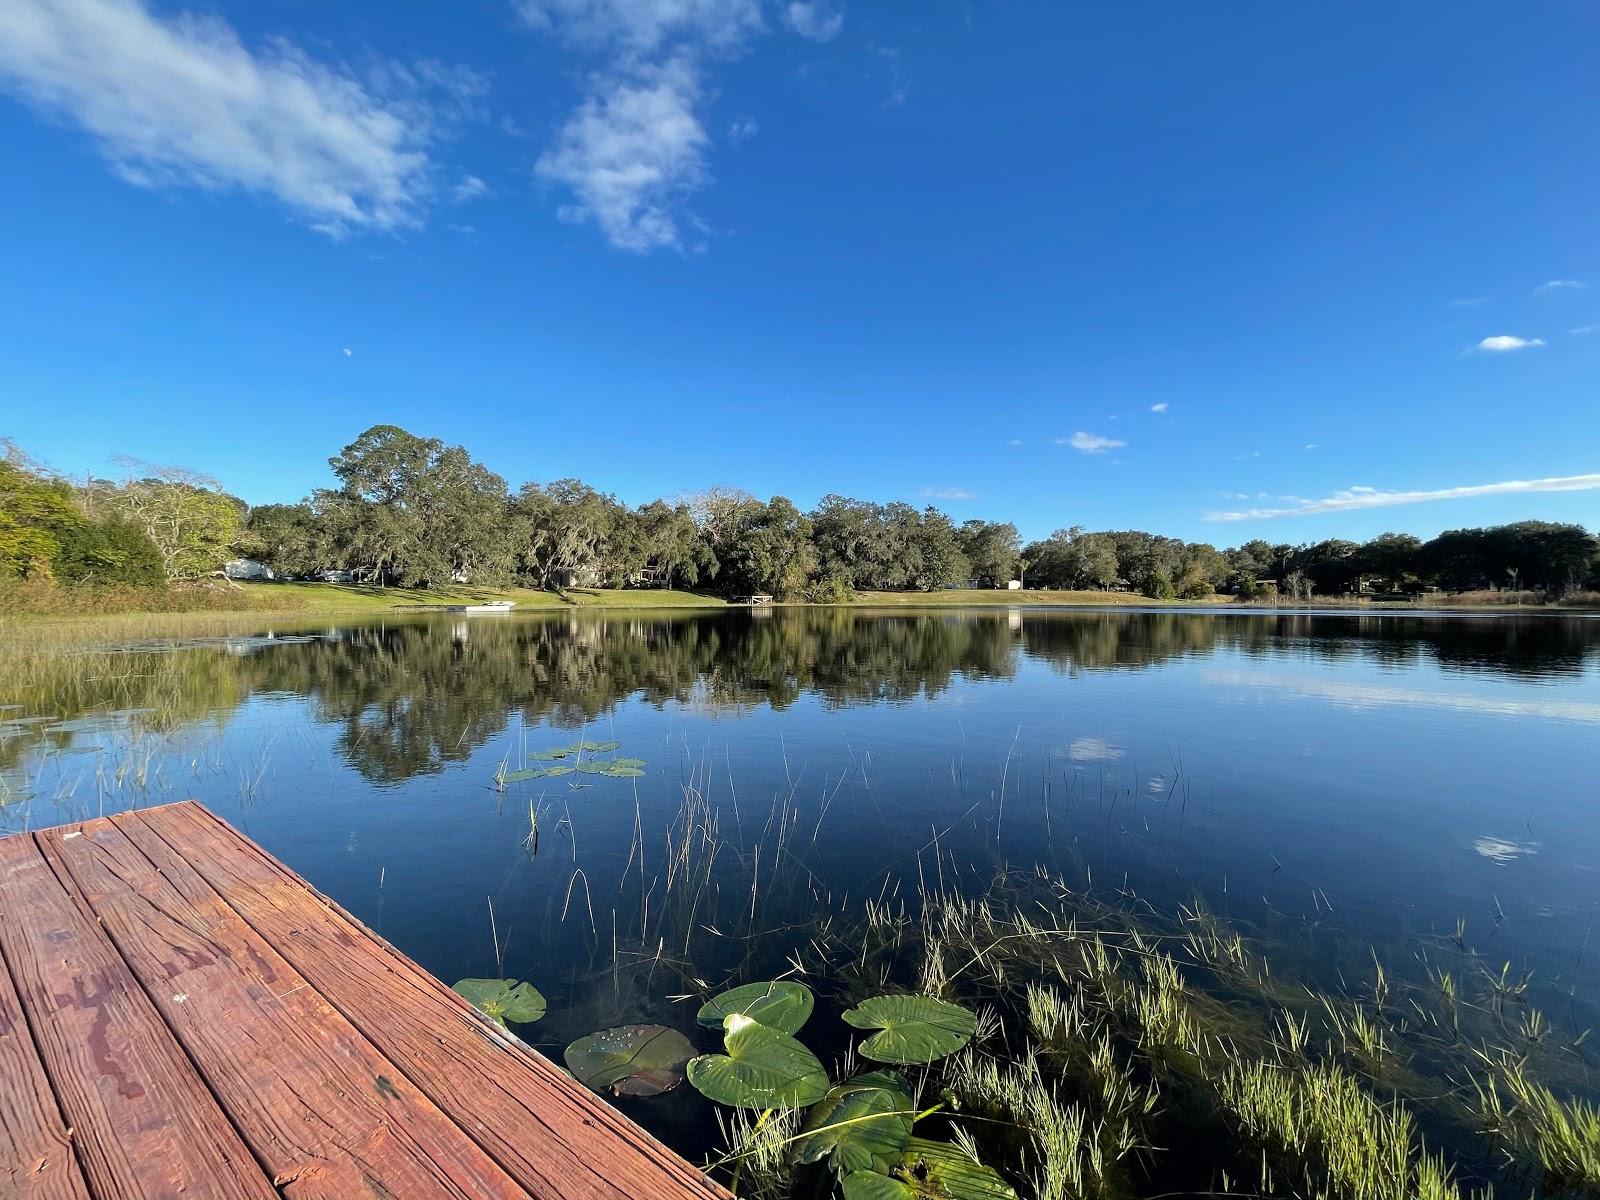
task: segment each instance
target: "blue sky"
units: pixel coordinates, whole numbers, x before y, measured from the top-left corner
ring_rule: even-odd
[[[953,515],[1015,519],[1027,537],[1062,526],[1140,527],[1229,545],[1256,536],[1289,542],[1545,517],[1600,526],[1600,163],[1591,133],[1600,96],[1600,10],[1587,0],[1306,4],[1272,2],[959,3],[954,0],[479,0],[455,5],[9,0],[0,9],[1,432],[64,471],[112,473],[115,454],[201,468],[253,503],[296,499],[330,481],[324,460],[371,423],[388,422],[464,445],[513,484],[576,475],[633,503],[720,483],[810,504],[826,493],[937,503]]]

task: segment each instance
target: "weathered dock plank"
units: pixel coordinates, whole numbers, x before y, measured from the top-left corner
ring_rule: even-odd
[[[496,1030],[448,988],[371,933],[283,865],[196,804],[177,804],[113,819],[140,845],[159,837],[188,862],[329,1001],[369,1035],[377,1046],[534,1196],[570,1200],[727,1200],[730,1194],[540,1056]]]
[[[52,871],[30,835],[0,840],[0,945],[20,999],[28,1011],[36,1045],[74,1139],[77,1155],[92,1196],[158,1200],[180,1195],[191,1200],[276,1200],[277,1194],[197,1074],[128,967]]]
[[[73,1154],[70,1137],[4,961],[0,959],[0,1079],[6,1082],[0,1086],[0,1194],[18,1200],[88,1200],[87,1186]]]
[[[368,1195],[447,1200],[525,1200],[526,1194],[246,924],[186,862],[163,845],[141,849],[113,824],[96,822],[70,838],[57,829],[37,834],[41,848],[63,878],[71,878],[124,959],[149,989],[154,1004],[274,1183],[290,1200],[339,1200]]]
[[[730,1194],[469,1005],[260,848],[191,802],[0,839],[0,1196],[31,1200],[337,1200],[362,1196],[438,1200],[731,1200]]]

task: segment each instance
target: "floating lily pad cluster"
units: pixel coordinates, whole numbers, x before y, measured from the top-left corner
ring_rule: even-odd
[[[1015,1194],[999,1175],[955,1146],[912,1136],[918,1113],[909,1081],[895,1069],[877,1069],[831,1085],[821,1061],[795,1037],[812,1014],[815,1000],[807,987],[789,980],[749,984],[721,993],[703,1005],[696,1017],[700,1026],[723,1029],[723,1053],[695,1056],[687,1065],[687,1076],[695,1088],[715,1102],[753,1110],[810,1109],[792,1153],[801,1164],[827,1160],[839,1177],[846,1200],[1015,1200]],[[888,995],[871,998],[843,1015],[853,1027],[877,1031],[858,1046],[862,1057],[894,1065],[927,1065],[962,1048],[976,1032],[976,1016],[963,1007],[927,996]]]
[[[614,756],[621,744],[616,741],[579,741],[569,746],[538,751],[529,756],[530,761],[543,764],[512,771],[501,768],[494,780],[499,785],[530,780],[561,777],[577,774],[624,778],[643,777],[646,764],[642,759]],[[613,755],[606,759],[600,755]]]
[[[790,980],[747,984],[718,994],[698,1009],[697,1025],[722,1031],[723,1052],[698,1055],[683,1033],[659,1024],[623,1025],[583,1037],[566,1046],[564,1058],[571,1075],[591,1089],[619,1096],[651,1097],[669,1092],[685,1079],[711,1100],[728,1106],[763,1111],[809,1109],[792,1152],[798,1164],[827,1162],[838,1176],[845,1200],[1017,1200],[1002,1177],[957,1146],[912,1135],[919,1114],[910,1081],[896,1069],[872,1069],[835,1084],[820,1061],[796,1036],[814,1012],[815,999],[808,987]],[[966,1046],[976,1031],[976,1016],[961,1006],[927,996],[885,995],[868,999],[842,1015],[856,1029],[875,1031],[857,1047],[862,1057],[893,1066],[927,1065]],[[499,1025],[531,1023],[545,1016],[546,1000],[531,984],[509,979],[463,979],[453,989]]]

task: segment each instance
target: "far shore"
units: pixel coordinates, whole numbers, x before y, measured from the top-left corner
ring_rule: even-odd
[[[99,640],[169,634],[232,633],[264,620],[287,622],[417,614],[497,600],[513,602],[515,612],[552,613],[588,609],[604,612],[688,612],[750,607],[699,593],[665,589],[573,589],[561,592],[521,588],[475,588],[462,586],[443,591],[315,582],[247,582],[230,585],[226,594],[233,603],[164,608],[158,604],[136,608],[38,613],[0,612],[0,631],[48,630],[70,637],[75,631]],[[1130,608],[1267,614],[1285,611],[1370,612],[1575,613],[1596,610],[1593,605],[1500,603],[1481,592],[1464,597],[1442,596],[1419,602],[1332,597],[1243,601],[1231,596],[1162,600],[1124,591],[947,589],[934,592],[862,592],[839,604],[774,603],[756,608],[836,607],[875,610]]]

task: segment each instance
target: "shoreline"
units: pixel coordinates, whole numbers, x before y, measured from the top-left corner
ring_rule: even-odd
[[[299,602],[280,606],[268,603],[243,607],[60,613],[0,613],[0,635],[36,630],[97,632],[132,637],[165,629],[233,631],[257,622],[307,622],[444,613],[446,605],[511,599],[516,605],[509,614],[591,611],[606,613],[693,613],[741,609],[755,612],[809,608],[833,608],[871,611],[1038,610],[1144,610],[1196,615],[1227,614],[1239,615],[1392,613],[1458,615],[1592,615],[1600,611],[1592,605],[1451,603],[1446,597],[1435,603],[1325,599],[1273,604],[1222,597],[1162,600],[1124,592],[952,590],[929,593],[867,592],[843,602],[780,602],[755,607],[684,591],[575,589],[565,594],[527,589],[464,589],[435,594],[413,589],[383,589],[337,584],[297,583],[242,583],[237,587],[263,601],[282,588]]]

